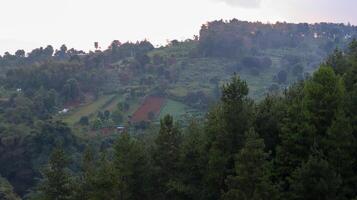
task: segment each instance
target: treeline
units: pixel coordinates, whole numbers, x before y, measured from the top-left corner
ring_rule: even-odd
[[[60,98],[61,102],[79,100],[83,93],[96,93],[104,83],[107,76],[106,71],[99,69],[86,67],[83,63],[77,62],[49,62],[39,65],[27,66],[8,70],[4,82],[4,86],[8,88],[20,89],[30,96],[38,91],[42,88],[47,91],[54,90]]]
[[[249,92],[246,82],[235,76],[222,87],[221,101],[208,114],[203,122],[192,121],[189,127],[183,130],[176,124],[171,116],[166,116],[161,120],[160,129],[152,142],[125,134],[120,135],[111,152],[96,154],[90,147],[83,155],[82,167],[78,174],[68,170],[69,159],[60,147],[52,153],[50,161],[43,173],[43,178],[36,189],[29,195],[30,199],[183,199],[264,199],[268,200],[277,199],[307,200],[326,199],[351,200],[357,198],[357,83],[357,41],[353,41],[346,52],[337,51],[309,78],[292,86],[281,95],[268,95],[263,101],[256,103],[247,96]]]
[[[151,43],[146,40],[134,43],[130,42],[122,43],[118,40],[114,40],[108,48],[103,51],[100,50],[96,41],[96,50],[88,53],[81,50],[77,50],[73,48],[68,49],[66,45],[62,45],[60,48],[55,50],[51,45],[46,46],[45,48],[41,47],[34,49],[27,53],[21,49],[17,50],[14,54],[8,53],[10,52],[5,52],[3,56],[0,55],[0,67],[8,67],[27,66],[40,63],[39,64],[50,61],[83,61],[88,67],[108,65],[119,60],[129,57],[136,57],[139,61],[149,51],[155,48]]]
[[[55,50],[52,45],[49,45],[45,47],[46,48],[41,47],[34,49],[31,51],[27,53],[22,49],[17,50],[14,54],[8,53],[10,52],[5,52],[3,56],[0,56],[0,66],[3,67],[12,67],[30,65],[36,63],[40,63],[51,60],[62,61],[66,61],[71,59],[75,59],[76,56],[80,55],[84,55],[85,53],[84,51],[73,49],[75,48],[68,49],[66,45],[62,45],[60,48]]]
[[[228,21],[214,21],[202,26],[199,39],[199,51],[202,56],[210,56],[232,58],[238,58],[243,56],[248,53],[259,54],[259,51],[266,49],[287,48],[302,48],[306,49],[311,43],[317,44],[321,52],[330,53],[335,47],[340,45],[343,49],[357,34],[357,29],[355,26],[340,24],[323,23],[313,24],[302,23],[298,24],[285,23],[265,24],[258,22],[248,22],[235,19]]]
[[[1,85],[7,89],[21,89],[27,94],[32,94],[41,88],[47,90],[55,90],[62,103],[70,101],[80,101],[85,93],[97,96],[99,92],[109,88],[108,85],[111,80],[120,79],[123,83],[127,84],[129,80],[133,79],[134,75],[146,70],[145,66],[151,63],[151,58],[146,54],[155,48],[149,41],[143,41],[134,43],[128,42],[122,44],[116,40],[105,50],[101,51],[99,47],[93,52],[86,53],[82,51],[73,49],[69,49],[63,44],[59,50],[55,50],[50,45],[45,48],[37,48],[26,54],[24,50],[17,50],[14,55],[7,52],[2,56],[0,56],[0,70],[4,72],[0,77]],[[122,67],[119,75],[115,69],[119,60]]]
[[[13,56],[7,52],[3,57],[0,57],[0,67],[5,68],[5,75],[1,81],[3,86],[8,89],[21,89],[27,94],[31,95],[43,87],[46,91],[53,90],[56,92],[62,103],[69,101],[79,100],[84,93],[97,94],[102,88],[103,84],[107,82],[109,72],[105,69],[113,63],[123,59],[133,57],[139,66],[144,65],[150,62],[150,58],[145,54],[154,48],[151,43],[145,41],[134,43],[129,42],[122,44],[118,41],[114,41],[105,51],[96,50],[87,54],[74,49],[69,49],[63,44],[59,50],[54,51],[50,45],[45,48],[38,48],[33,50],[27,54],[22,50],[18,50]],[[134,70],[135,66],[129,66]]]

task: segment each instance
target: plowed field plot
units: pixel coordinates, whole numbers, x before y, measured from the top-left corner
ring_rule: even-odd
[[[165,102],[165,98],[159,97],[151,96],[146,98],[140,107],[136,110],[132,116],[131,121],[133,123],[137,123],[143,121],[149,121],[153,120],[153,117],[157,117],[159,114],[161,109]]]

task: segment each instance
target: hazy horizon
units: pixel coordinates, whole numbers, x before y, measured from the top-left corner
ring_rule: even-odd
[[[201,25],[210,21],[223,19],[227,20],[235,18],[240,20],[268,22],[273,23],[277,22],[308,23],[324,22],[357,24],[357,15],[353,10],[357,5],[353,0],[334,1],[330,0],[316,0],[312,2],[308,0],[206,0],[197,0],[193,2],[186,0],[173,0],[169,1],[161,0],[155,0],[143,2],[138,0],[104,0],[100,1],[92,0],[78,0],[74,1],[66,0],[14,0],[1,3],[0,17],[4,19],[0,31],[0,55],[7,51],[11,53],[19,49],[23,49],[27,52],[32,49],[42,46],[51,45],[56,48],[63,44],[78,49],[86,51],[94,49],[93,42],[98,41],[104,50],[114,39],[122,42],[131,41],[148,40],[157,46],[166,44],[168,40],[178,39],[183,40],[198,35]]]

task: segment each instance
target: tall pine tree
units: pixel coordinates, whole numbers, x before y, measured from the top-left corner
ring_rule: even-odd
[[[294,172],[290,181],[291,183],[291,195],[289,199],[300,200],[333,200],[338,199],[338,190],[341,183],[341,179],[337,173],[333,170],[328,162],[323,157],[322,153],[315,150],[309,158],[307,162],[303,163],[301,167]]]
[[[43,199],[46,200],[68,200],[73,199],[73,191],[72,187],[73,187],[71,178],[67,168],[69,161],[65,154],[63,149],[57,147],[51,154],[48,167],[44,171],[44,180],[40,183],[39,190]]]
[[[248,96],[249,89],[246,82],[240,79],[236,74],[231,80],[231,81],[223,86],[222,91],[221,103],[213,110],[208,115],[208,119],[206,125],[208,159],[205,184],[206,184],[207,190],[206,199],[217,199],[227,188],[224,182],[227,176],[234,174],[234,155],[239,151],[243,144],[244,140],[244,133],[251,127],[253,120],[253,102]]]
[[[173,190],[172,192],[169,186],[171,182],[176,180],[179,167],[180,151],[180,147],[182,138],[181,133],[178,127],[174,122],[173,117],[167,114],[160,122],[160,128],[158,136],[155,141],[156,146],[155,148],[153,157],[154,161],[155,169],[156,189],[157,199],[165,199],[172,198]]]
[[[118,139],[114,147],[114,164],[115,176],[117,180],[117,188],[120,193],[120,200],[133,200],[146,199],[148,198],[150,185],[149,184],[149,176],[151,170],[148,163],[148,159],[144,151],[142,144],[130,137],[129,133],[123,133]]]
[[[228,177],[226,181],[228,185],[229,190],[223,195],[223,199],[230,200],[272,200],[277,199],[277,191],[273,185],[270,179],[270,172],[268,160],[267,161],[268,155],[264,151],[265,146],[264,144],[264,140],[260,138],[258,134],[252,129],[246,133],[246,141],[243,148],[239,152],[236,157],[235,168],[236,175]]]

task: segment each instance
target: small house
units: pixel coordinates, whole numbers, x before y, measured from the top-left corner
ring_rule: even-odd
[[[116,128],[117,132],[122,133],[127,129],[123,126],[118,125],[117,127],[116,125]]]
[[[69,109],[67,108],[62,109],[64,110],[59,111],[59,114],[65,114],[69,112]]]

